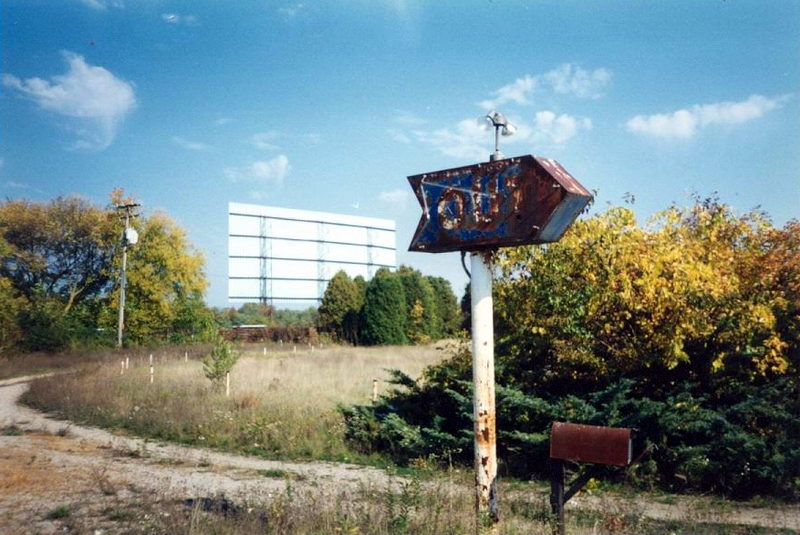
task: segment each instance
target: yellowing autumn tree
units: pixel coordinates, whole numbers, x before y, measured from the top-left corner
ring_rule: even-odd
[[[207,285],[204,270],[204,258],[189,242],[184,231],[165,213],[157,212],[151,216],[133,223],[139,232],[139,242],[128,251],[125,326],[130,339],[136,343],[158,338],[182,338],[193,333],[203,336],[210,334],[212,317],[203,304],[203,298]],[[119,294],[117,290],[111,294],[105,322],[115,325]],[[116,267],[120,261],[117,257],[113,263]]]
[[[0,203],[0,297],[2,325],[0,329],[0,350],[16,345],[26,350],[59,350],[71,345],[112,343],[117,325],[122,236],[124,225],[115,206],[126,200],[121,190],[114,190],[109,207],[97,207],[85,199],[76,197],[61,197],[49,202],[10,200]],[[165,213],[134,218],[133,224],[140,232],[140,242],[129,250],[126,334],[129,340],[142,341],[156,337],[182,339],[209,332],[212,317],[202,301],[206,286],[202,257],[189,243],[184,232]]]
[[[558,244],[504,250],[497,258],[499,273],[496,294],[498,329],[513,354],[536,345],[538,358],[548,360],[561,377],[596,382],[628,374],[657,375],[680,367],[699,380],[708,381],[715,374],[732,368],[754,375],[784,374],[790,366],[788,332],[782,332],[781,319],[787,316],[790,299],[788,289],[774,283],[785,264],[774,259],[779,232],[759,212],[737,217],[728,207],[711,199],[687,208],[672,207],[655,216],[646,226],[639,226],[631,209],[617,208],[576,224]],[[797,250],[783,253],[796,261]]]

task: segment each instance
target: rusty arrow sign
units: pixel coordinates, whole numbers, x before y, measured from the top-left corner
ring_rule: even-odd
[[[470,251],[528,244],[556,242],[591,200],[593,196],[555,160],[528,155],[412,176],[408,179],[424,212],[408,250],[434,253],[461,250]]]

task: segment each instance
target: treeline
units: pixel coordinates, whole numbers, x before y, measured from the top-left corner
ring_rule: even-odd
[[[425,276],[418,271],[403,265],[396,272],[381,268],[369,282],[360,276],[352,278],[344,271],[337,272],[327,286],[319,310],[318,320],[320,329],[338,340],[353,344],[375,345],[386,344],[424,343],[454,335],[461,323],[459,305],[449,282],[441,277]]]
[[[495,317],[498,448],[502,472],[522,477],[545,477],[550,423],[560,421],[635,428],[642,447],[649,446],[649,454],[628,473],[636,482],[677,490],[700,490],[741,497],[762,493],[800,499],[800,223],[793,221],[778,229],[761,212],[738,216],[713,197],[686,208],[672,206],[641,227],[630,208],[615,208],[576,223],[560,242],[545,246],[511,248],[496,254]],[[467,350],[428,370],[419,382],[398,374],[395,381],[404,387],[375,404],[345,410],[349,439],[361,449],[386,451],[402,463],[417,458],[472,461],[471,362]]]
[[[247,303],[238,308],[208,308],[204,301],[207,285],[202,254],[189,243],[185,232],[164,212],[134,214],[129,224],[140,234],[138,244],[128,246],[124,333],[124,345],[204,342],[212,339],[219,330],[244,325],[266,325],[271,339],[317,340],[317,329],[325,332],[335,340],[356,344],[388,344],[421,343],[452,335],[458,327],[460,313],[448,280],[424,276],[412,268],[402,267],[396,272],[381,270],[369,284],[361,277],[351,279],[342,271],[331,280],[320,309],[278,310],[266,305]],[[117,341],[124,220],[117,206],[134,203],[120,190],[114,190],[107,206],[99,207],[80,197],[60,197],[47,203],[8,199],[0,205],[0,353],[113,347]]]
[[[60,197],[47,203],[10,199],[0,204],[0,351],[55,351],[79,347],[114,346],[117,334],[122,237],[125,225],[115,206],[131,203],[133,199],[124,199],[122,190],[112,191],[109,206],[98,207],[79,197]],[[189,242],[183,229],[164,213],[157,212],[148,216],[141,214],[130,222],[140,236],[139,243],[128,248],[127,284],[125,310],[125,344],[130,345],[158,342],[182,343],[202,340],[215,331],[214,318],[204,302],[206,283],[203,257]]]

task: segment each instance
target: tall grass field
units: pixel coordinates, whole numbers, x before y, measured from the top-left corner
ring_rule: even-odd
[[[140,354],[129,361],[129,369],[122,369],[120,361],[113,360],[84,367],[73,373],[46,378],[34,382],[24,399],[26,403],[73,421],[126,430],[142,436],[208,446],[278,459],[316,459],[365,462],[370,460],[352,453],[344,443],[344,422],[337,408],[341,404],[368,403],[373,395],[373,381],[377,380],[378,392],[386,392],[390,369],[399,369],[413,377],[419,376],[424,367],[444,358],[443,352],[430,345],[358,349],[343,347],[295,351],[291,348],[279,352],[245,351],[231,372],[230,395],[226,396],[224,385],[213,385],[204,375],[199,360],[184,361],[182,352],[155,355],[151,384],[149,357]]]

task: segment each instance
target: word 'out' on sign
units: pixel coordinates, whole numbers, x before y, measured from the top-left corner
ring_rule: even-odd
[[[408,250],[426,252],[491,249],[499,247],[553,242],[558,240],[591,200],[593,196],[555,160],[528,155],[412,176],[408,179],[424,212]]]

